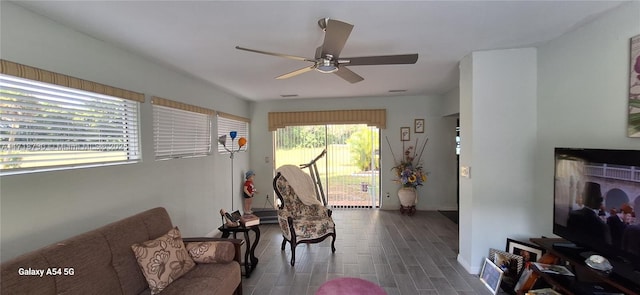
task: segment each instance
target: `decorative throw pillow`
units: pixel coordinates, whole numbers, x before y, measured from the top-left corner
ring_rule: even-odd
[[[233,261],[235,254],[235,248],[231,242],[215,241],[210,241],[206,242],[189,242],[185,244],[187,250],[192,259],[197,263],[227,263]]]
[[[156,239],[133,245],[131,247],[135,254],[138,263],[149,285],[152,294],[158,294],[175,280],[186,273],[195,266],[194,262],[186,251],[179,229],[175,227],[166,234]]]

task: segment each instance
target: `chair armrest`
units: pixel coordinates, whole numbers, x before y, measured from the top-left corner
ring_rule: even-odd
[[[207,242],[211,241],[230,242],[234,245],[235,252],[234,259],[236,261],[240,264],[242,265],[242,262],[241,247],[244,243],[244,240],[238,239],[217,238],[209,237],[191,237],[189,238],[183,238],[183,242]]]

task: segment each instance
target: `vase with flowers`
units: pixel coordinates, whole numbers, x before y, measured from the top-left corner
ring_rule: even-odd
[[[410,216],[416,211],[415,206],[417,202],[417,187],[422,186],[427,179],[427,175],[420,160],[428,139],[425,140],[418,155],[417,151],[418,141],[416,138],[415,146],[404,147],[404,141],[403,144],[403,153],[398,161],[389,144],[396,165],[392,169],[395,173],[396,178],[395,181],[401,184],[398,194],[401,206],[400,210],[403,215],[406,211]]]

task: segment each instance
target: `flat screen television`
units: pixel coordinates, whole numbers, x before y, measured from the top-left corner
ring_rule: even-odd
[[[589,149],[567,148],[555,148],[554,210],[553,233],[569,241],[586,254],[598,254],[610,260],[614,266],[613,272],[640,285],[640,150]]]

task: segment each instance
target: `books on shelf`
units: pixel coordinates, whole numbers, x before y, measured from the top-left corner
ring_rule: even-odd
[[[535,262],[533,264],[541,271],[546,273],[553,274],[558,274],[568,276],[575,276],[569,269],[564,266],[561,265],[547,264]]]
[[[251,214],[245,214],[240,217],[240,219],[239,219],[241,224],[246,227],[260,224],[260,219],[258,216]]]

